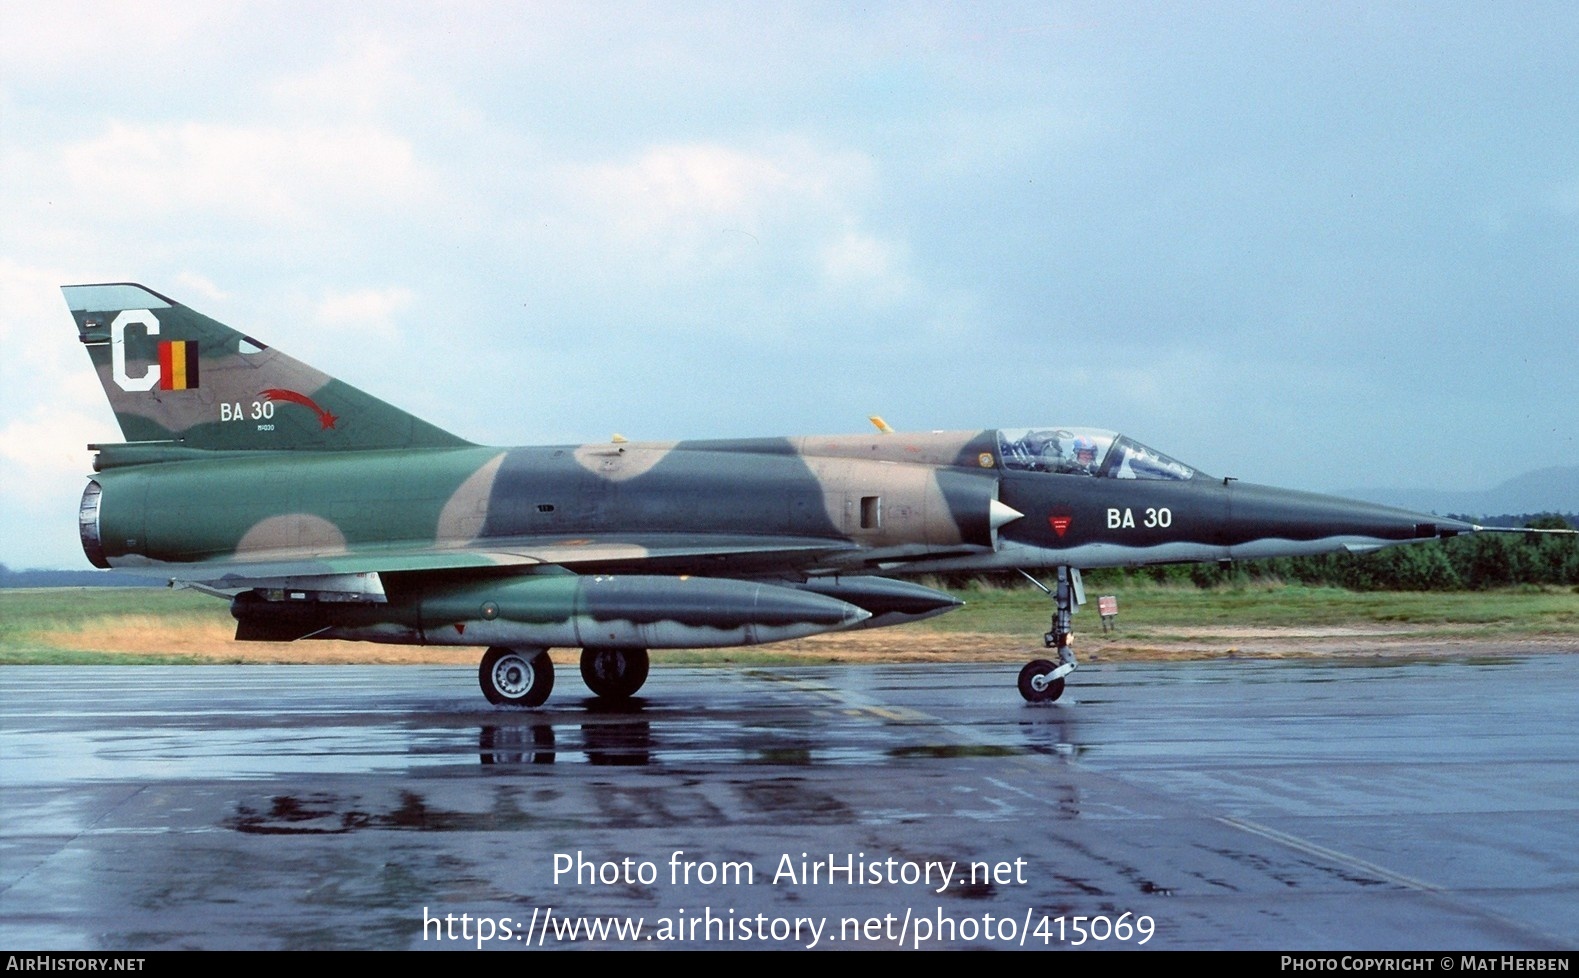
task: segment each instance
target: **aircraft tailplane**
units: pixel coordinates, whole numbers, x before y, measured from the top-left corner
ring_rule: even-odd
[[[185,450],[346,450],[463,446],[470,443],[292,358],[252,338],[136,283],[64,286],[62,290],[127,442],[162,444]]]

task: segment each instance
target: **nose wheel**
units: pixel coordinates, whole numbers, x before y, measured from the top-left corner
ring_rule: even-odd
[[[1020,672],[1018,679],[1018,687],[1022,696],[1027,702],[1042,703],[1055,701],[1062,695],[1066,681],[1062,678],[1050,678],[1058,667],[1056,663],[1043,659],[1038,659],[1027,663]]]
[[[1084,601],[1084,590],[1078,569],[1062,566],[1056,569],[1056,587],[1049,588],[1028,574],[1024,575],[1052,599],[1054,605],[1049,630],[1043,637],[1045,647],[1056,650],[1057,660],[1037,659],[1026,664],[1020,672],[1017,685],[1022,697],[1029,703],[1044,703],[1056,701],[1064,692],[1065,677],[1078,666],[1071,646],[1072,634],[1072,615]]]

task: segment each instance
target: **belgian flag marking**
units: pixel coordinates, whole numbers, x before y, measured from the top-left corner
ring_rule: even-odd
[[[199,346],[196,340],[177,340],[159,342],[159,357],[161,370],[160,387],[164,390],[183,390],[199,388]]]

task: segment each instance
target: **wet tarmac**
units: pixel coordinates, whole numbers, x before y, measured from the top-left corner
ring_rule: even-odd
[[[1579,945],[1579,655],[1441,661],[1235,661],[1082,668],[1059,703],[1028,707],[1014,691],[1012,665],[657,668],[636,704],[613,711],[584,696],[569,669],[547,709],[517,712],[487,708],[470,669],[406,667],[11,667],[0,669],[0,946],[29,949],[622,947],[987,947],[1575,950]]]

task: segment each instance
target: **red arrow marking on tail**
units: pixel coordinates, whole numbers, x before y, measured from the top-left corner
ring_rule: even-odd
[[[281,389],[267,389],[260,395],[274,401],[283,401],[297,404],[307,407],[318,416],[322,429],[334,429],[338,418],[318,405],[310,398],[303,394],[294,391]]]

